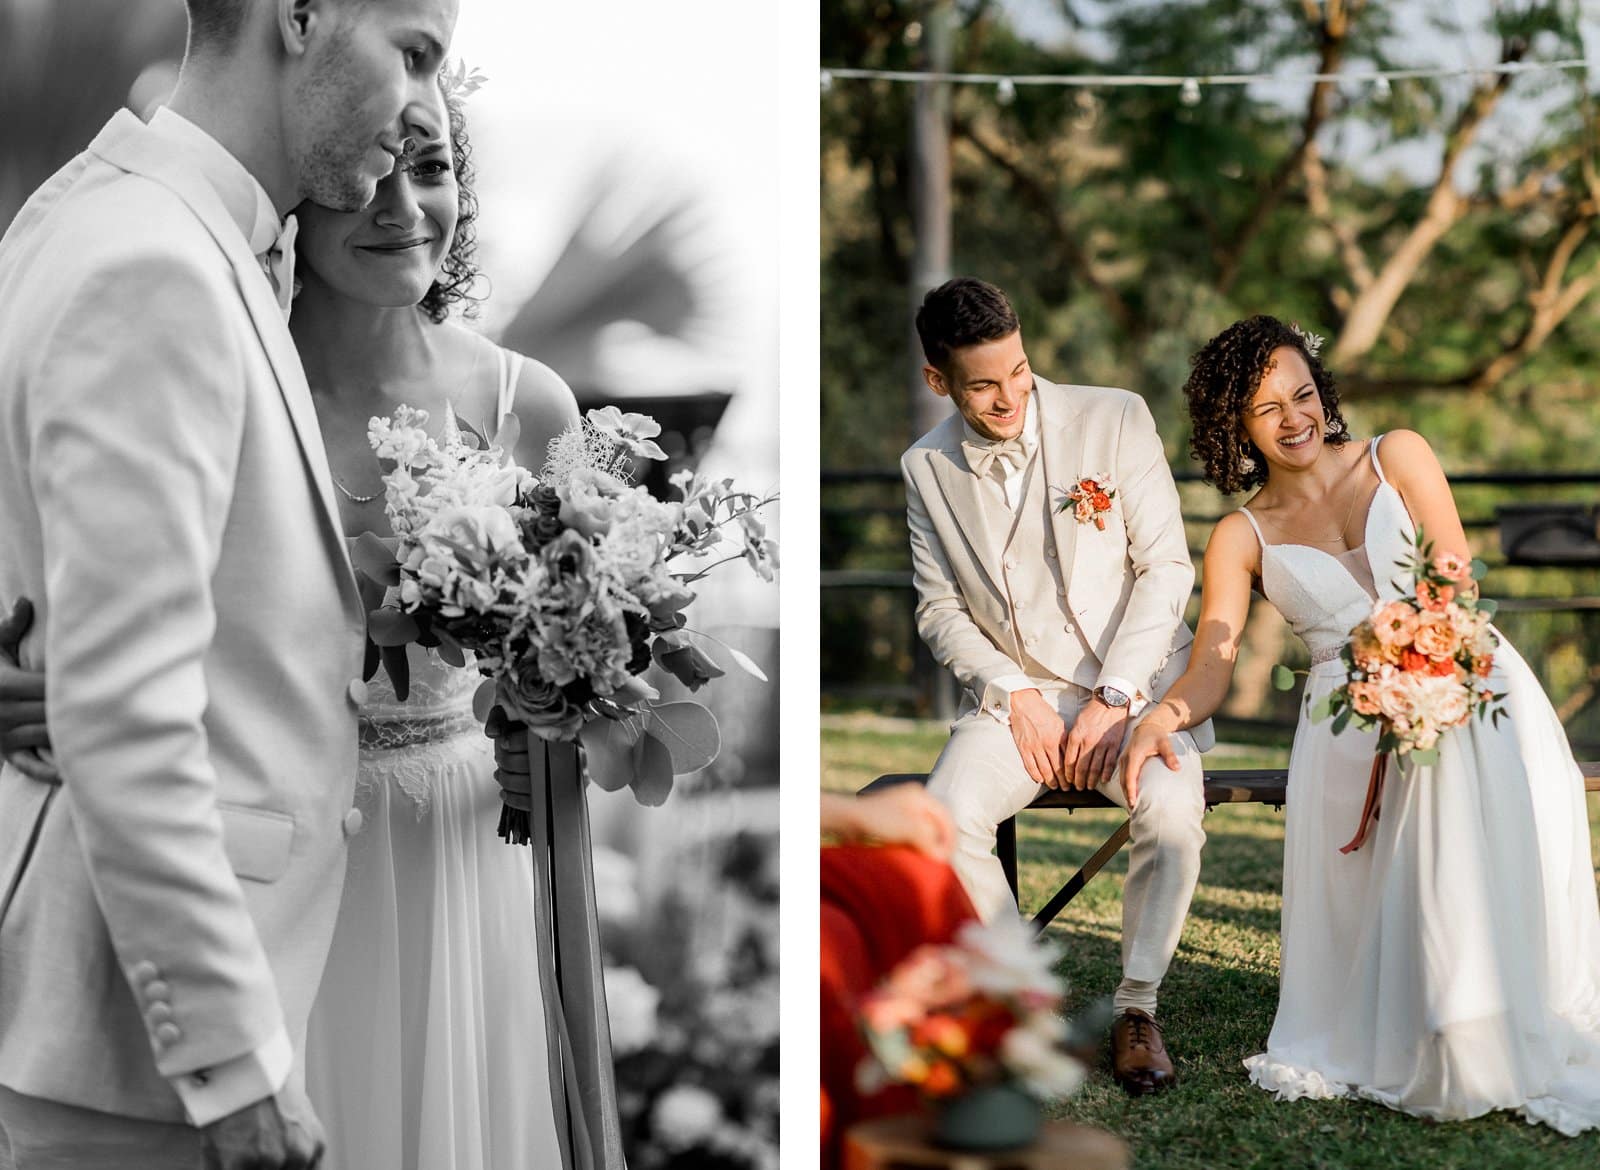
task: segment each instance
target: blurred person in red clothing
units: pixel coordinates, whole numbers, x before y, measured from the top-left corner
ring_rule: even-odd
[[[842,1134],[861,1119],[914,1110],[918,1101],[912,1088],[899,1084],[867,1095],[856,1087],[856,1069],[867,1053],[857,1025],[856,1002],[918,945],[948,943],[961,925],[977,915],[948,861],[954,844],[954,830],[947,811],[918,784],[903,784],[863,796],[821,795],[822,834],[838,842],[821,850],[821,1055],[822,1165],[825,1170],[839,1166]]]

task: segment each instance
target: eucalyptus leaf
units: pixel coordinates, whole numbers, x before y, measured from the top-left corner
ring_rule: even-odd
[[[1439,762],[1440,754],[1437,748],[1419,749],[1410,752],[1410,758],[1412,763],[1418,766],[1433,766]]]
[[[1332,725],[1332,732],[1336,735],[1342,733],[1349,724],[1352,716],[1352,710],[1344,707],[1334,719]]]
[[[436,652],[441,660],[447,664],[458,669],[466,667],[466,659],[464,649],[459,641],[445,631],[437,630],[439,642]]]
[[[1279,691],[1291,691],[1295,685],[1295,674],[1290,668],[1282,664],[1275,664],[1271,673],[1272,686]]]
[[[654,735],[645,733],[634,747],[632,775],[629,782],[637,802],[648,807],[658,807],[665,803],[672,791],[675,767],[668,745]]]
[[[1486,562],[1475,557],[1471,562],[1471,575],[1473,580],[1480,581],[1486,577],[1488,570]]]
[[[350,553],[353,566],[378,584],[386,588],[398,586],[400,582],[400,565],[395,554],[396,540],[393,545],[370,530],[355,538],[351,545]]]
[[[601,719],[585,725],[580,736],[587,758],[587,771],[591,780],[602,789],[612,793],[630,786],[635,765],[633,757],[633,740],[618,735],[619,721]]]
[[[688,700],[649,706],[645,710],[645,730],[648,735],[657,737],[666,745],[671,755],[673,771],[678,774],[692,773],[705,767],[715,760],[720,750],[720,733],[714,716],[702,705]]]
[[[368,616],[368,635],[379,647],[390,647],[403,646],[418,639],[420,628],[413,617],[397,608],[387,607],[372,611]]]
[[[396,645],[386,646],[380,645],[380,654],[385,670],[389,675],[396,698],[402,702],[408,700],[410,672],[409,661],[404,645]]]
[[[491,711],[496,701],[496,684],[492,679],[487,679],[479,685],[474,694],[472,706],[474,715],[480,723],[487,723]]]
[[[1332,713],[1332,694],[1327,694],[1316,700],[1312,705],[1310,716],[1313,721],[1321,721],[1329,718]]]
[[[364,659],[362,677],[363,681],[370,681],[376,674],[381,662],[380,649],[368,636],[365,640]]]
[[[1474,608],[1492,618],[1498,610],[1499,604],[1497,600],[1490,598],[1480,598]]]

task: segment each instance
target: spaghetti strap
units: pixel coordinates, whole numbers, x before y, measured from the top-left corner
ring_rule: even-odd
[[[1260,528],[1252,513],[1246,507],[1242,507],[1238,510],[1246,516],[1257,537],[1259,542],[1264,550],[1268,545]]]
[[[518,383],[522,370],[524,359],[521,354],[497,346],[496,350],[500,377],[497,410],[496,426],[507,414],[512,412]]]
[[[1369,442],[1369,455],[1374,469],[1381,483],[1387,484],[1387,480],[1378,457],[1378,446],[1383,436],[1376,436]]]

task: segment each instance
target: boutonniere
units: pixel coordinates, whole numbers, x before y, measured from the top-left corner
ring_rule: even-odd
[[[1115,483],[1108,474],[1081,477],[1071,489],[1059,498],[1056,505],[1056,512],[1072,511],[1076,520],[1081,524],[1093,523],[1097,530],[1104,531],[1106,514],[1110,511],[1116,495]]]

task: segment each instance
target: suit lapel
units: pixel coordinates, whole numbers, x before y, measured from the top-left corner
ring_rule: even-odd
[[[981,494],[982,483],[971,470],[960,447],[961,430],[957,426],[950,444],[932,453],[931,462],[935,477],[958,524],[997,595],[1003,598],[1005,594],[1001,569],[1005,534],[993,525]]]
[[[1072,597],[1073,566],[1080,526],[1069,511],[1058,511],[1058,503],[1081,474],[1085,438],[1082,426],[1076,425],[1078,412],[1073,405],[1068,391],[1036,377],[1035,403],[1039,411],[1042,467],[1045,473],[1046,496],[1050,510],[1051,529],[1055,537],[1063,583],[1067,587],[1069,603],[1077,600]]]
[[[321,509],[325,532],[338,564],[342,565],[341,583],[359,605],[320,430],[302,365],[269,282],[239,228],[212,187],[183,158],[126,109],[112,119],[88,149],[121,169],[152,179],[176,194],[204,225],[233,267],[242,299],[273,370]]]

